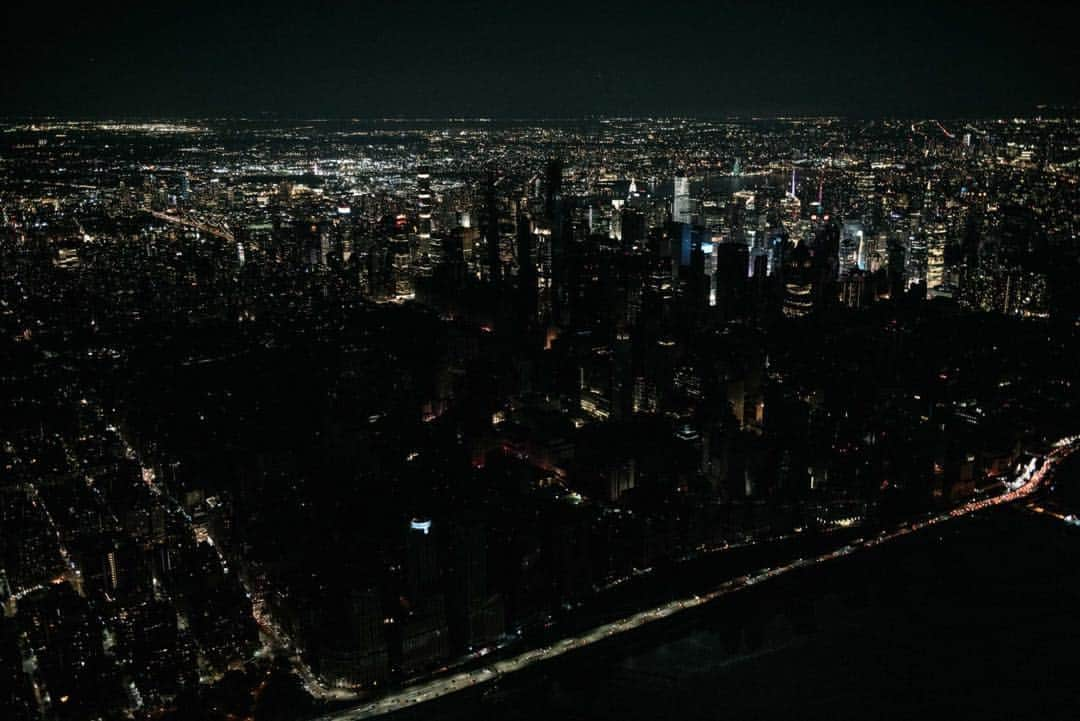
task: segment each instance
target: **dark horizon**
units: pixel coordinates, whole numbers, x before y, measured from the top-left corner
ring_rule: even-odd
[[[1,54],[7,71],[0,82],[0,115],[8,117],[234,117],[268,115],[296,118],[418,118],[571,119],[595,116],[729,117],[733,116],[978,117],[1037,113],[1037,106],[1072,107],[1080,98],[1074,81],[1080,53],[1069,38],[1080,11],[1053,3],[1002,4],[912,3],[904,8],[875,8],[841,1],[798,8],[782,3],[755,6],[625,3],[613,9],[555,3],[539,6],[479,1],[450,7],[422,1],[312,7],[282,2],[125,8],[98,4],[59,15],[33,3],[10,3],[1,11],[11,39]]]
[[[861,123],[918,121],[971,122],[1011,118],[1068,117],[1080,112],[1080,103],[1068,104],[1039,105],[1027,110],[1002,111],[998,113],[948,114],[926,113],[865,115],[834,113],[712,114],[614,114],[596,113],[568,116],[484,115],[380,115],[366,116],[354,115],[296,116],[275,112],[219,114],[104,114],[88,115],[55,113],[49,114],[0,114],[0,122],[10,123],[52,121],[66,123],[122,122],[127,123],[172,122],[191,123],[201,121],[220,123],[228,122],[307,123],[378,123],[515,124],[565,124],[618,121],[639,122],[644,120],[737,123],[820,120]]]

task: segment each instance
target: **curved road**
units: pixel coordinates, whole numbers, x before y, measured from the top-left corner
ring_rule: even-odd
[[[1010,503],[1025,497],[1039,489],[1052,468],[1074,451],[1080,440],[1077,435],[1057,441],[1040,466],[1035,460],[1019,471],[1015,480],[1006,484],[1006,491],[996,496],[971,501],[948,511],[904,524],[892,531],[884,531],[878,536],[851,544],[813,558],[796,560],[783,566],[763,570],[726,581],[710,592],[671,602],[594,628],[581,634],[568,637],[545,647],[533,649],[473,671],[461,672],[402,689],[369,704],[323,716],[315,721],[357,721],[404,709],[497,679],[541,661],[545,661],[687,609],[693,608],[796,569],[825,562],[851,554],[861,549],[870,548],[927,527],[997,505]]]

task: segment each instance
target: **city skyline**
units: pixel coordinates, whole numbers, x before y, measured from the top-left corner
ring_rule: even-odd
[[[1080,126],[1072,115],[1033,118],[858,120],[827,117],[748,120],[602,118],[569,122],[517,121],[48,120],[5,123],[0,138],[0,356],[8,414],[0,419],[0,665],[14,718],[319,719],[349,721],[414,707],[421,714],[502,719],[540,674],[534,719],[556,714],[570,674],[577,706],[617,706],[630,677],[645,709],[667,695],[662,684],[695,677],[693,654],[669,656],[663,674],[635,677],[634,644],[666,647],[670,633],[736,667],[839,628],[830,597],[869,617],[865,632],[896,624],[886,604],[860,609],[861,565],[885,553],[900,596],[919,581],[911,559],[938,557],[941,537],[954,546],[1075,532],[1076,357],[1080,316],[1075,189]],[[963,638],[968,614],[990,613],[979,596],[933,601],[954,624],[936,643]],[[860,683],[839,681],[835,694],[870,693],[895,673],[868,673]],[[783,705],[799,688],[774,679],[768,696]],[[834,664],[864,648],[853,640],[822,659]],[[954,560],[938,577],[973,573],[973,563]],[[893,654],[890,664],[922,664],[922,655]],[[1004,653],[1018,642],[1002,627]]]
[[[1080,47],[1073,41],[1080,8],[1051,3],[655,2],[284,2],[95,3],[72,8],[18,1],[0,14],[0,438],[0,717],[5,721],[509,721],[758,718],[1060,718],[1080,706],[1072,665],[1080,585],[1080,165]]]

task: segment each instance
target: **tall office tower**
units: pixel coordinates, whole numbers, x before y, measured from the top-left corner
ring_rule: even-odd
[[[934,220],[938,218],[941,211],[942,195],[939,188],[935,187],[933,181],[928,179],[923,193],[922,206],[922,217],[924,221]]]
[[[855,173],[855,188],[856,192],[854,200],[861,220],[864,225],[873,225],[877,217],[876,198],[876,179],[873,172],[864,171]]]
[[[712,277],[706,275],[706,261],[703,245],[707,242],[704,237],[705,233],[704,229],[696,229],[692,234],[689,273],[686,279],[685,287],[689,307],[699,310],[709,306],[713,281]]]
[[[440,544],[431,520],[427,518],[413,518],[409,523],[405,543],[405,572],[406,612],[400,619],[400,668],[406,673],[413,672],[445,658],[449,650],[447,621]]]
[[[417,200],[418,234],[422,248],[426,245],[426,241],[431,238],[432,228],[432,210],[433,206],[430,179],[430,174],[424,167],[417,171]]]
[[[647,232],[647,223],[644,214],[633,208],[624,208],[620,215],[621,227],[621,240],[623,248],[631,248],[643,244],[645,240]]]
[[[942,287],[945,283],[945,263],[947,234],[945,226],[940,223],[934,223],[927,230],[928,237],[927,244],[927,269],[926,278],[928,291],[932,291],[936,294],[941,294],[945,292]]]
[[[888,277],[890,298],[895,301],[901,298],[906,288],[905,277],[905,250],[899,239],[891,239],[888,246]]]
[[[749,260],[749,252],[745,245],[733,243],[722,243],[713,245],[713,252],[716,256],[716,272],[715,276],[716,296],[716,305],[723,318],[727,320],[738,317],[743,313],[747,287]]]
[[[534,254],[530,219],[526,213],[519,208],[517,216],[517,247],[519,312],[522,331],[527,334],[531,333],[536,323],[538,310],[537,287],[537,269]]]
[[[439,566],[438,547],[431,519],[424,517],[418,517],[410,520],[406,537],[405,555],[406,579],[406,589],[410,599],[414,601],[436,590],[439,578]]]
[[[843,223],[840,236],[838,263],[839,279],[844,279],[852,268],[858,267],[863,268],[860,264],[860,250],[865,251],[864,232],[862,223],[854,220],[848,220]]]
[[[838,263],[840,252],[840,227],[833,222],[829,222],[818,230],[814,237],[811,248],[813,260],[815,290],[814,295],[816,308],[822,308],[832,307],[839,296],[838,275],[839,277]]]
[[[685,223],[691,223],[690,184],[689,180],[681,170],[674,176],[674,189],[672,211],[672,218],[674,222]]]
[[[388,673],[389,652],[384,630],[384,622],[385,616],[382,612],[381,594],[378,588],[370,588],[362,590],[353,589],[347,598],[348,618],[344,635],[356,656],[350,659],[356,662],[355,672],[359,678],[369,682],[384,680]]]
[[[815,297],[813,260],[806,243],[799,243],[784,259],[784,287],[783,312],[786,317],[804,317],[814,311]]]
[[[400,298],[411,297],[415,291],[412,270],[412,257],[407,239],[399,239],[391,241],[392,257],[392,268],[394,288],[394,295]]]
[[[546,179],[545,212],[550,230],[549,246],[551,295],[550,300],[552,320],[556,325],[562,324],[563,312],[567,302],[566,275],[566,251],[565,222],[562,191],[562,174],[563,168],[561,160],[553,159],[548,164],[546,170]]]
[[[662,249],[662,255],[670,255],[672,259],[672,279],[677,279],[681,268],[689,267],[693,235],[691,226],[685,224],[669,223],[664,227],[662,239],[667,242]]]
[[[905,278],[907,287],[926,282],[927,276],[928,250],[927,235],[921,230],[907,237],[905,252]]]
[[[716,275],[717,269],[717,257],[715,251],[715,247],[716,243],[711,239],[702,243],[702,252],[704,253],[705,267],[705,271],[708,287],[708,304],[711,308],[717,304],[717,295],[716,291],[717,279]]]
[[[297,244],[307,265],[325,267],[327,263],[331,242],[329,225],[325,223],[311,223],[299,223],[295,230],[298,236]]]
[[[488,279],[491,284],[498,284],[501,279],[501,267],[499,241],[498,214],[495,186],[495,177],[494,172],[489,171],[487,178],[485,194],[486,223],[485,228],[485,239],[487,250]]]
[[[464,280],[466,269],[466,264],[464,254],[464,235],[466,230],[462,228],[454,228],[443,241],[441,257],[437,272],[450,289],[456,289],[460,288]]]
[[[841,287],[842,301],[843,305],[855,309],[862,308],[872,303],[872,294],[868,273],[860,269],[855,269],[849,273]]]
[[[478,645],[495,639],[503,630],[503,609],[499,595],[489,595],[487,561],[488,550],[485,525],[477,518],[469,517],[453,523],[449,526],[446,555],[449,566],[447,570],[448,588],[447,606],[452,619],[451,632],[455,647],[460,651],[467,645]]]
[[[546,169],[545,204],[545,211],[549,218],[556,218],[558,207],[562,200],[562,176],[563,168],[561,159],[553,159],[548,162]]]
[[[856,268],[861,271],[865,271],[869,270],[872,248],[870,239],[866,236],[865,232],[860,232],[859,236],[859,240],[856,253]]]
[[[788,239],[786,233],[777,233],[770,238],[766,244],[767,266],[766,273],[769,275],[779,274],[781,277],[781,283],[784,267],[784,259],[785,253],[788,247]]]
[[[887,233],[883,231],[867,237],[866,242],[868,253],[868,261],[866,269],[872,272],[876,272],[882,268],[887,262]]]
[[[353,590],[334,598],[331,608],[324,611],[333,619],[332,630],[328,627],[318,629],[308,643],[312,669],[332,685],[342,687],[370,686],[385,680],[389,674],[389,655],[380,590],[376,587]]]
[[[796,172],[793,167],[791,177],[790,186],[784,198],[780,199],[779,203],[781,219],[785,222],[794,222],[798,221],[801,211],[801,202],[797,196],[796,192],[797,188],[796,183]]]
[[[611,417],[616,420],[626,419],[633,413],[633,384],[632,343],[630,334],[621,328],[617,332],[613,345],[613,355],[611,389]]]

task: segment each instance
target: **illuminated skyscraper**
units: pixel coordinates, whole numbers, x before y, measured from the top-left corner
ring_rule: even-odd
[[[789,317],[803,317],[808,315],[814,310],[815,292],[813,285],[814,272],[813,265],[813,260],[805,243],[800,243],[785,257],[783,313]]]
[[[927,230],[927,262],[926,279],[928,291],[936,291],[942,287],[945,281],[946,229],[943,224],[934,223]]]
[[[794,222],[798,221],[801,211],[801,202],[797,196],[796,191],[796,174],[793,168],[791,176],[790,187],[784,198],[780,199],[779,204],[781,211],[781,216],[784,222]]]
[[[691,223],[690,184],[689,180],[682,171],[679,171],[674,178],[674,189],[672,211],[672,217],[675,222],[684,223]]]
[[[430,173],[425,169],[420,169],[417,174],[417,200],[418,234],[422,247],[431,236],[432,230],[432,196],[430,184]]]
[[[908,236],[907,240],[905,257],[906,261],[905,274],[907,286],[926,282],[927,278],[928,256],[928,245],[926,233],[921,230]]]
[[[852,268],[865,269],[865,257],[866,251],[863,224],[858,221],[849,220],[844,222],[841,230],[839,250],[839,278],[844,279]]]

